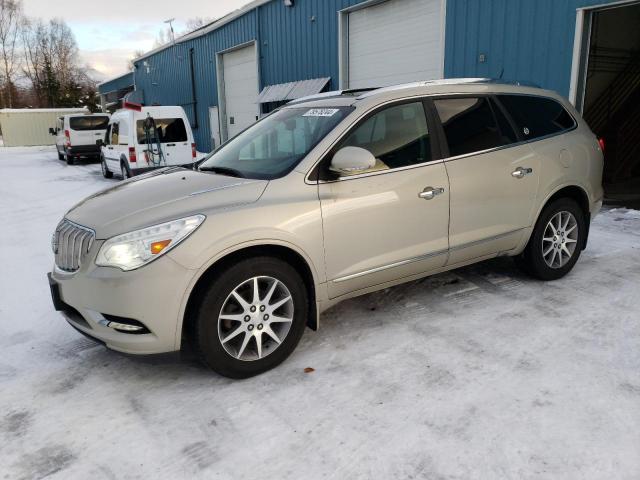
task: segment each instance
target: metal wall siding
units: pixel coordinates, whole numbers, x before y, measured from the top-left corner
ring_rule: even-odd
[[[104,94],[110,92],[122,89],[129,87],[134,84],[134,77],[133,72],[129,72],[119,77],[115,78],[103,83],[98,86],[98,90],[100,94]]]
[[[569,92],[576,14],[578,8],[610,3],[615,1],[599,0],[447,0],[445,43],[445,77],[479,77],[502,78],[506,80],[533,82],[543,87],[555,90],[568,97]],[[483,52],[486,56],[486,63],[479,63],[479,57]]]
[[[193,130],[198,149],[205,151],[211,148],[208,108],[219,104],[216,86],[216,53],[255,40],[258,44],[260,87],[299,80],[324,77],[331,77],[330,89],[338,89],[338,11],[365,0],[296,0],[294,8],[284,7],[282,0],[274,0],[255,9],[204,36],[196,38],[159,52],[136,63],[135,79],[137,90],[142,91],[145,104],[184,105],[188,115],[197,115],[198,128]],[[188,105],[191,101],[191,88],[188,55],[190,48],[194,48],[195,81],[198,108],[193,113]],[[151,65],[151,73],[147,75],[144,60]]]

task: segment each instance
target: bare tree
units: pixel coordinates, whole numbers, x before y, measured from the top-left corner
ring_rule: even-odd
[[[141,56],[145,53],[143,50],[135,50],[132,55],[132,58],[129,59],[127,63],[127,70],[130,71],[134,69],[134,61],[135,59],[140,57]]]
[[[3,104],[8,107],[12,107],[13,103],[12,92],[14,88],[15,75],[20,65],[20,59],[18,53],[19,33],[23,20],[22,5],[21,0],[0,0],[0,78]]]
[[[194,17],[186,21],[186,32],[192,32],[209,24],[213,22],[213,19],[209,18],[199,17]]]
[[[23,72],[30,81],[35,96],[41,105],[49,107],[65,106],[74,106],[79,104],[81,99],[86,97],[85,91],[95,89],[95,82],[88,76],[86,68],[79,65],[78,60],[78,49],[72,32],[63,20],[53,19],[46,24],[39,20],[31,21],[24,21],[22,29],[24,59]]]

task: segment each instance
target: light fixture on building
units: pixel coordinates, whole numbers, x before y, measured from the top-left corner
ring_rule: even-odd
[[[293,7],[294,5],[294,0],[284,0],[284,5],[287,7]]]

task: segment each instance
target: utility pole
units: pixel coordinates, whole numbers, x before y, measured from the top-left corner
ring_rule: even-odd
[[[175,44],[175,37],[174,30],[172,24],[175,20],[175,18],[172,18],[164,21],[165,24],[169,24],[169,26],[171,34],[171,40],[172,44]]]

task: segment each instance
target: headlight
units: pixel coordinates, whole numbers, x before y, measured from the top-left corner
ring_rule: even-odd
[[[132,270],[148,263],[159,257],[177,245],[199,227],[205,218],[203,214],[184,218],[119,235],[108,239],[101,247],[96,259],[96,265],[117,267],[125,271]]]

